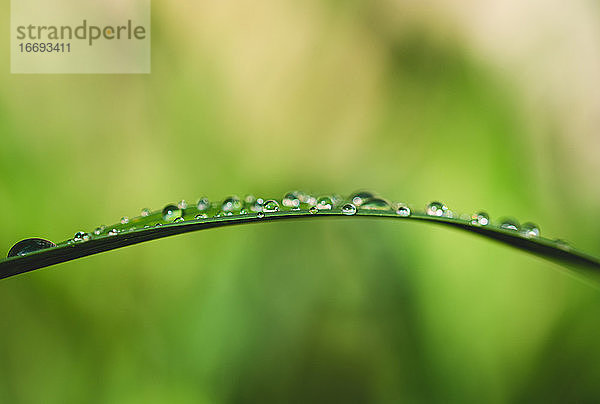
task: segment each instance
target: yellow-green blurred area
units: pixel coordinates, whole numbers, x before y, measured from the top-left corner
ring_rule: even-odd
[[[599,255],[600,161],[600,7],[594,1],[400,1],[207,1],[173,2],[157,0],[152,3],[152,73],[148,75],[10,75],[8,34],[0,37],[0,247],[3,255],[19,239],[38,236],[61,242],[78,232],[184,198],[191,202],[204,195],[216,201],[232,194],[280,197],[289,190],[347,194],[365,188],[418,207],[439,199],[458,212],[488,211],[494,221],[505,215],[540,224],[542,236],[562,238],[592,254]],[[600,292],[560,270],[556,264],[464,232],[411,222],[343,218],[258,224],[203,231],[124,248],[0,281],[0,403],[482,402],[597,402],[600,398]],[[3,28],[10,26],[9,1],[0,4]]]

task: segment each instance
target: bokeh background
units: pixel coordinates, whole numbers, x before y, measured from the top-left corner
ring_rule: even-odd
[[[15,241],[36,235],[60,242],[76,233],[182,199],[223,198],[231,194],[276,197],[297,188],[320,194],[372,189],[385,197],[419,206],[438,198],[460,213],[485,208],[494,219],[508,215],[540,224],[543,235],[560,238],[599,256],[600,153],[600,5],[589,0],[376,1],[217,1],[173,2],[152,1],[152,75],[10,75],[8,34],[0,39],[0,166],[0,251],[4,255]],[[560,271],[558,265],[470,234],[421,224],[358,220],[271,223],[211,230],[141,244],[0,281],[0,403],[463,402],[597,402],[600,397],[600,292]],[[10,26],[9,1],[0,3],[2,27]]]

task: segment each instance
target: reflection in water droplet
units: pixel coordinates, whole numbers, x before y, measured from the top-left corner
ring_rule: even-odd
[[[344,215],[354,215],[357,213],[357,209],[355,205],[351,203],[347,203],[342,206],[341,210]]]
[[[125,216],[121,218],[120,221],[121,224],[125,224],[129,223],[129,217]]]
[[[183,211],[178,207],[172,204],[168,204],[170,205],[165,206],[162,211],[162,217],[164,221],[171,222],[175,219],[179,217],[183,216]]]
[[[96,235],[100,235],[106,228],[106,226],[104,225],[102,225],[98,227],[94,230],[94,234]]]
[[[389,210],[390,206],[388,202],[383,199],[379,198],[370,198],[372,199],[367,199],[365,202],[364,199],[360,207],[360,210]]]
[[[31,238],[20,241],[12,246],[8,253],[7,257],[20,256],[24,256],[24,255],[56,246],[56,244],[48,240],[43,239],[39,238]]]
[[[370,199],[374,198],[375,196],[373,193],[365,191],[361,191],[353,194],[350,198],[350,199],[355,206],[359,207],[365,202]]]
[[[196,206],[199,211],[204,211],[210,208],[210,201],[206,198],[200,198],[198,201]]]
[[[222,211],[227,212],[239,211],[242,207],[242,203],[238,197],[236,196],[232,196],[230,197],[225,199],[222,204],[221,209]]]
[[[436,201],[429,203],[426,208],[426,214],[432,216],[440,217],[445,215],[446,211],[448,210],[447,206],[440,202]]]
[[[485,212],[481,211],[471,216],[471,221],[472,225],[479,226],[485,226],[489,224],[489,215]]]
[[[318,209],[314,206],[309,209],[309,213],[314,214],[318,213],[319,211],[319,209]]]
[[[207,215],[205,214],[197,214],[195,217],[196,220],[203,219],[207,218]]]
[[[80,231],[76,233],[73,238],[73,241],[78,242],[82,242],[90,240],[90,236],[88,233],[81,231]]]
[[[402,217],[408,217],[411,215],[411,211],[409,207],[407,205],[400,203],[399,203],[397,208],[396,210],[396,214]]]
[[[113,228],[114,229],[111,229],[108,233],[109,236],[113,236],[118,234],[119,231],[118,230]]]
[[[539,237],[540,235],[540,230],[539,228],[536,224],[529,222],[522,224],[521,231],[521,233],[526,237]]]
[[[261,211],[262,212],[258,212],[257,215],[258,218],[264,218],[265,216],[265,214]]]
[[[325,197],[320,197],[317,201],[316,208],[319,210],[331,210],[333,207],[333,203],[330,197],[324,196]]]
[[[273,200],[269,200],[264,203],[262,211],[265,212],[277,212],[279,209],[279,204],[277,201]]]
[[[518,231],[520,227],[519,223],[516,219],[510,218],[503,218],[501,221],[500,228],[513,231]]]
[[[142,208],[141,215],[143,217],[148,217],[151,213],[150,209],[146,208],[144,208],[143,210]]]

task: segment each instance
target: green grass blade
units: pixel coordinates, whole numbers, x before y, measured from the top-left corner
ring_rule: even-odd
[[[487,221],[483,225],[477,221],[477,215],[456,217],[444,206],[439,203],[440,211],[409,211],[404,204],[390,204],[379,198],[373,198],[361,200],[355,196],[345,200],[330,198],[304,200],[291,207],[275,201],[262,203],[258,202],[246,203],[239,201],[239,206],[227,205],[228,199],[221,204],[204,209],[204,206],[180,209],[173,205],[173,209],[165,215],[164,211],[146,212],[142,215],[91,233],[83,233],[75,239],[67,240],[55,246],[21,255],[10,257],[0,262],[0,279],[9,277],[41,268],[87,256],[147,241],[189,232],[218,227],[245,224],[271,222],[294,219],[343,218],[383,218],[391,220],[413,220],[452,227],[472,232],[523,250],[561,264],[578,274],[600,276],[600,260],[575,249],[562,242],[505,228]]]

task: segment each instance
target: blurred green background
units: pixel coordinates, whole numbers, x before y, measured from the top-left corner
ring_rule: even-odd
[[[76,233],[185,198],[192,202],[202,195],[216,200],[232,194],[278,197],[297,187],[317,194],[373,189],[385,197],[421,206],[437,198],[461,213],[485,208],[494,219],[508,215],[540,224],[544,236],[563,238],[591,253],[599,256],[600,140],[596,129],[600,115],[600,9],[595,1],[437,1],[208,1],[177,3],[156,0],[152,5],[152,75],[10,75],[8,34],[0,41],[0,140],[0,250],[4,255],[15,241],[36,235],[60,242]],[[360,220],[331,220],[251,225],[211,230],[141,244],[0,281],[0,403],[466,402],[592,402],[600,400],[600,292],[560,271],[557,265],[470,234],[421,224]],[[9,1],[0,4],[3,26],[10,25]]]

